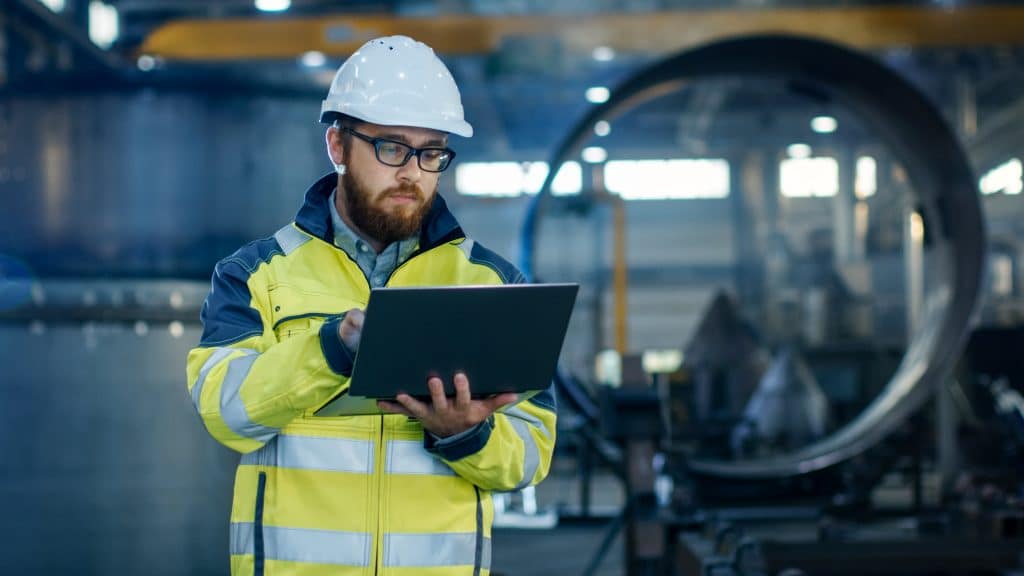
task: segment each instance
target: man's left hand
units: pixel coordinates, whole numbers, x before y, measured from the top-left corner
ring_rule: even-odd
[[[396,402],[378,401],[378,406],[386,412],[405,415],[419,420],[423,428],[440,438],[445,438],[466,431],[484,421],[496,410],[517,400],[517,395],[513,393],[505,393],[479,400],[472,400],[468,378],[463,373],[456,373],[453,382],[456,394],[454,398],[448,398],[445,394],[442,380],[437,377],[430,378],[427,383],[431,398],[430,405],[404,393],[397,395]]]

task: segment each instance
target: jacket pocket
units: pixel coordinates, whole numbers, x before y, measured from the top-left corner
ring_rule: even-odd
[[[327,314],[321,313],[310,313],[281,319],[275,324],[273,328],[278,341],[281,342],[298,335],[306,333],[319,328],[324,321]]]
[[[259,472],[257,489],[254,522],[254,576],[263,576],[265,555],[263,527],[263,512],[267,477],[265,471]]]

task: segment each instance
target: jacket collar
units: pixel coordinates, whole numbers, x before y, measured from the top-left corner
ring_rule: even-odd
[[[334,232],[329,209],[329,199],[337,184],[337,173],[331,172],[317,180],[305,193],[304,203],[296,216],[295,221],[300,228],[333,245]],[[438,194],[434,199],[431,210],[425,218],[420,234],[420,251],[426,250],[457,238],[464,237],[464,233],[455,218],[449,210],[443,198]]]

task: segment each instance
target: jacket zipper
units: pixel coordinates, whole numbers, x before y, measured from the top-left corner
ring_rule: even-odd
[[[253,542],[254,552],[254,576],[263,576],[264,572],[265,553],[263,527],[263,515],[266,485],[266,471],[259,471],[254,518],[254,538]]]

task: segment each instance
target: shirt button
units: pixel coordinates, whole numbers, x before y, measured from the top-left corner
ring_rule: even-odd
[[[367,246],[364,244],[360,243],[358,246],[359,250],[363,252],[366,252],[367,250]]]

